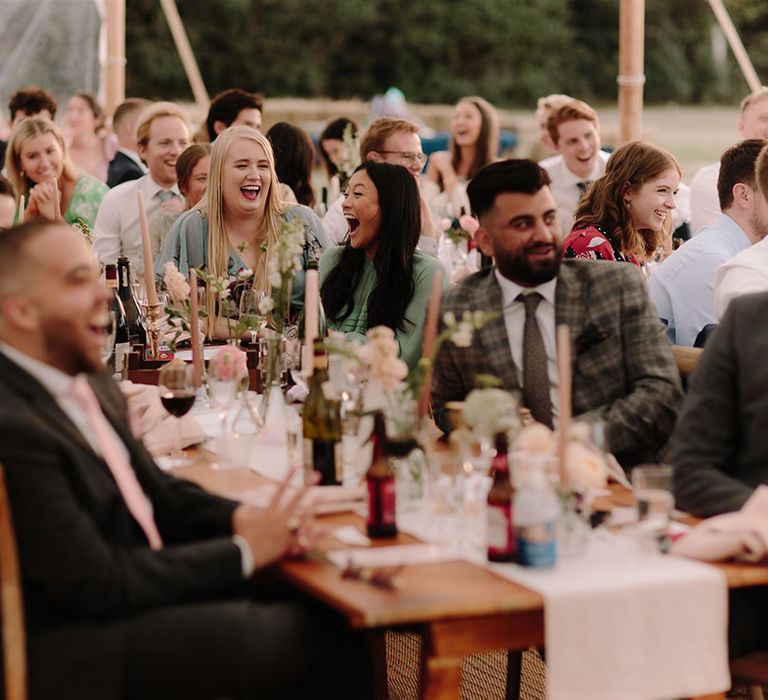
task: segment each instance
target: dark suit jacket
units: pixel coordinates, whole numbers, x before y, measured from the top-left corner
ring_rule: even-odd
[[[677,507],[700,516],[708,516],[739,509],[758,485],[768,483],[768,365],[766,361],[768,346],[768,328],[765,323],[768,312],[768,292],[735,298],[730,304],[724,316],[708,342],[695,371],[691,376],[682,412],[671,442],[670,461],[675,467],[675,494]]]
[[[137,179],[145,174],[144,172],[135,161],[123,153],[118,151],[113,159],[108,166],[107,186],[111,188],[124,182]]]
[[[573,351],[572,411],[574,416],[587,421],[602,421],[606,423],[608,446],[625,468],[643,461],[653,461],[671,433],[682,397],[678,371],[662,326],[649,301],[646,285],[635,265],[611,262],[563,260],[557,280],[555,305],[556,325],[566,324],[570,327]],[[500,378],[502,387],[512,392],[520,391],[503,316],[501,289],[491,268],[486,268],[446,291],[442,298],[441,312],[452,311],[458,317],[466,310],[498,311],[500,315],[477,332],[471,348],[459,348],[449,342],[444,344],[434,366],[432,396],[438,422],[445,427],[443,407],[446,401],[461,400],[475,387],[477,374],[489,374]]]
[[[231,516],[237,503],[210,495],[193,485],[160,472],[141,443],[132,437],[125,421],[124,404],[118,388],[108,375],[94,375],[90,380],[106,415],[128,449],[137,477],[152,506],[165,546],[157,552],[150,549],[143,531],[130,514],[108,468],[46,390],[38,382],[0,353],[0,463],[4,464],[19,553],[27,627],[32,651],[31,675],[41,672],[34,659],[43,657],[48,673],[59,655],[64,660],[68,655],[91,658],[95,697],[109,697],[119,681],[122,638],[119,620],[162,606],[217,598],[242,592],[241,554],[231,538]],[[65,664],[60,673],[69,673]]]

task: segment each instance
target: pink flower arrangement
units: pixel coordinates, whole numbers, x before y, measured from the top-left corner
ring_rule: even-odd
[[[467,214],[465,214],[459,217],[459,223],[462,229],[468,232],[473,238],[476,231],[479,227],[479,222],[475,218]]]
[[[180,304],[188,300],[190,295],[190,286],[184,275],[180,273],[176,266],[172,261],[165,264],[164,279],[165,286],[172,301],[176,304]]]
[[[369,368],[369,376],[373,379],[378,381],[384,389],[393,389],[408,376],[408,367],[399,357],[399,347],[392,330],[384,326],[378,326],[367,331],[369,342],[358,349],[358,358]]]
[[[209,362],[209,372],[212,377],[219,381],[228,381],[239,380],[248,374],[246,359],[246,354],[236,347],[232,345],[225,345],[217,350]]]

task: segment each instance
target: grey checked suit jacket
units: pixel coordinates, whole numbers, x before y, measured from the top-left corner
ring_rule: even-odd
[[[605,423],[608,446],[625,468],[644,461],[654,461],[671,434],[682,398],[678,371],[662,326],[650,303],[645,282],[635,266],[623,263],[577,260],[563,260],[558,276],[555,307],[556,323],[570,326],[573,352],[573,415],[587,421]],[[490,374],[499,378],[503,388],[513,392],[520,391],[504,320],[501,314],[477,332],[470,348],[460,348],[449,342],[443,345],[434,365],[432,391],[433,409],[439,425],[446,429],[444,406],[447,401],[463,399],[475,387],[477,374]],[[441,314],[451,310],[459,317],[464,310],[502,311],[502,294],[492,268],[486,268],[443,293]]]

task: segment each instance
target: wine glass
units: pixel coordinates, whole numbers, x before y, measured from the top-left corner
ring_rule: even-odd
[[[176,432],[175,449],[171,456],[171,467],[188,466],[191,462],[184,454],[182,450],[181,418],[191,409],[195,401],[196,390],[194,376],[194,371],[191,365],[173,360],[160,370],[158,383],[161,402],[166,411],[176,418]]]
[[[116,319],[114,311],[110,310],[104,312],[104,328],[105,334],[102,340],[101,353],[101,357],[102,363],[106,366],[114,350],[116,334]]]
[[[223,437],[225,433],[226,421],[230,409],[235,400],[240,382],[240,378],[217,379],[209,370],[206,376],[206,387],[210,403],[219,410],[220,435]]]
[[[239,307],[239,316],[241,321],[248,324],[248,331],[250,335],[250,343],[254,346],[257,342],[258,334],[264,327],[266,323],[265,315],[260,311],[259,307],[262,301],[268,297],[266,290],[260,289],[256,289],[252,285],[244,289],[240,298]]]

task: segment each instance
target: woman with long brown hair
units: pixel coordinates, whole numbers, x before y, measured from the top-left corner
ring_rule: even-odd
[[[575,223],[572,230],[563,243],[563,257],[629,262],[639,265],[650,258],[672,233],[672,212],[676,207],[675,196],[680,185],[681,169],[675,157],[666,150],[638,141],[626,144],[615,151],[608,161],[604,176],[594,181],[580,201],[574,216]]]
[[[446,205],[454,209],[453,215],[459,215],[459,207],[464,206],[469,212],[469,204],[466,198],[465,185],[480,168],[497,159],[499,144],[499,127],[498,118],[495,108],[480,96],[462,97],[457,103],[451,121],[451,137],[449,143],[449,150],[432,153],[427,166],[424,193],[435,212],[446,213]]]

